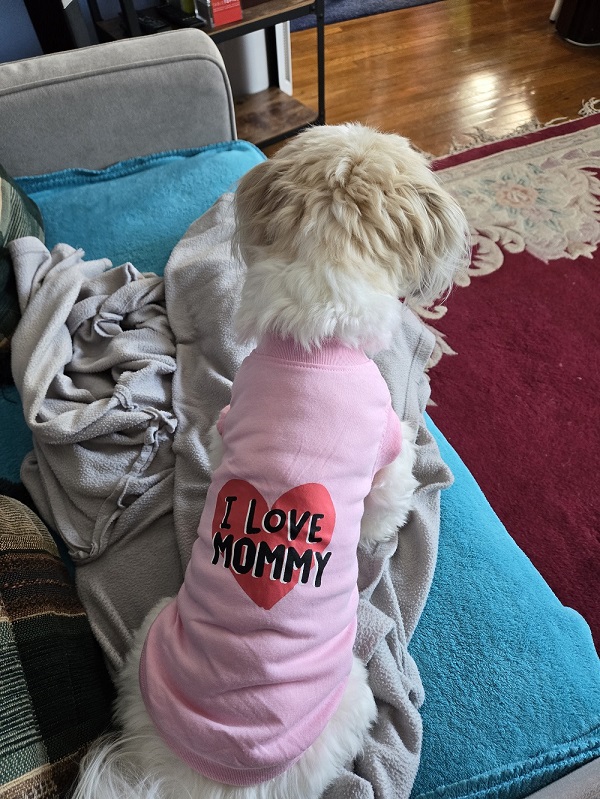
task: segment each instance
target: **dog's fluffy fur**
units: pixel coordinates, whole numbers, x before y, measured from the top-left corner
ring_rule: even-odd
[[[399,318],[398,296],[428,304],[449,290],[458,270],[466,265],[468,233],[461,209],[431,172],[424,157],[412,149],[405,138],[380,133],[360,125],[313,127],[286,144],[273,158],[258,165],[241,179],[236,196],[236,245],[248,267],[236,324],[243,340],[256,342],[269,333],[290,338],[310,349],[333,337],[350,346],[373,352],[389,345]],[[279,777],[249,788],[220,785],[198,774],[178,759],[163,743],[146,712],[138,681],[138,667],[145,636],[164,603],[153,609],[139,631],[119,678],[115,718],[122,731],[117,738],[98,742],[84,761],[74,799],[223,799],[317,799],[332,780],[360,752],[366,732],[374,720],[376,709],[364,666],[356,659],[342,702],[320,736],[293,767]],[[371,545],[393,535],[405,523],[417,484],[412,475],[415,454],[414,431],[403,423],[403,448],[397,460],[377,474],[366,502],[360,538]],[[210,462],[219,463],[221,442],[213,430]]]
[[[263,162],[242,178],[237,194],[237,245],[249,269],[236,322],[243,338],[257,341],[267,332],[290,336],[309,348],[332,336],[351,346],[377,350],[389,345],[398,315],[396,298],[401,297],[429,304],[449,290],[457,271],[465,265],[468,238],[465,218],[456,201],[443,189],[422,155],[414,151],[404,137],[382,134],[359,124],[312,128],[288,143],[273,159]]]

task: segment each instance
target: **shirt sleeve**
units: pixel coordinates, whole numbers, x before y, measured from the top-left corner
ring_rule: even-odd
[[[390,405],[388,409],[385,432],[384,432],[380,446],[377,461],[375,467],[375,472],[388,465],[394,461],[400,453],[402,445],[401,423],[396,413]]]

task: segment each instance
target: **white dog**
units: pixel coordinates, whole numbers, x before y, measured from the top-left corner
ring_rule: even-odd
[[[116,718],[122,730],[117,740],[96,745],[84,762],[75,799],[301,799],[316,799],[360,750],[377,711],[364,666],[353,654],[358,596],[356,550],[360,540],[371,546],[394,535],[407,519],[416,482],[411,472],[415,455],[414,433],[395,416],[386,384],[368,354],[389,345],[399,320],[399,296],[428,303],[449,289],[466,256],[467,228],[462,212],[429,169],[425,159],[402,137],[378,133],[360,125],[312,127],[289,142],[271,159],[256,166],[240,181],[235,200],[238,248],[248,268],[236,322],[242,338],[258,343],[237,374],[230,402],[213,430],[213,477],[185,581],[176,598],[159,603],[139,631],[118,682]]]

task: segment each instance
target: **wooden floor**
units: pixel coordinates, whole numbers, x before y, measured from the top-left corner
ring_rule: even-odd
[[[578,47],[560,39],[549,19],[554,0],[441,0],[432,4],[325,26],[326,85],[326,121],[331,124],[355,120],[410,137],[416,146],[434,155],[444,155],[459,135],[478,126],[495,135],[504,135],[534,118],[545,123],[557,117],[575,118],[584,100],[600,95],[600,47]],[[294,96],[316,109],[316,35],[314,29],[292,34],[292,49]],[[266,148],[268,155],[276,148]]]

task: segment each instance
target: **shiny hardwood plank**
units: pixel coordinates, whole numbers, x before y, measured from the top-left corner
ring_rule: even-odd
[[[575,118],[584,100],[600,95],[600,47],[578,47],[561,39],[548,19],[554,0],[444,0],[431,4],[325,26],[326,86],[326,120],[332,124],[356,120],[408,136],[419,148],[437,156],[448,152],[453,140],[477,126],[494,135],[505,135],[534,118],[544,123],[559,117]],[[307,105],[316,106],[316,35],[314,29],[292,33],[294,96]],[[264,151],[271,155],[277,145]]]

